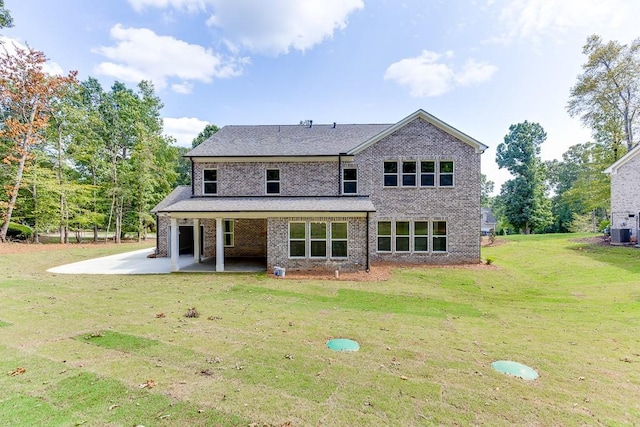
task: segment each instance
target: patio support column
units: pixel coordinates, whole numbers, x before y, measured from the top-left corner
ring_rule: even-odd
[[[175,272],[175,271],[179,271],[179,261],[178,263],[179,255],[179,230],[176,218],[171,218],[170,222],[171,226],[171,234],[170,238],[171,248],[170,247],[171,253],[171,270]]]
[[[194,251],[194,263],[200,263],[201,261],[200,255],[201,251],[200,244],[200,228],[199,219],[195,218],[197,219],[193,219],[193,231],[194,245],[193,243]]]
[[[216,271],[220,272],[224,271],[224,250],[223,231],[224,233],[223,226],[223,218],[216,218]]]

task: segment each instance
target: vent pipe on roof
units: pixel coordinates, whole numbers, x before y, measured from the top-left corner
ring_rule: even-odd
[[[313,123],[313,120],[309,120],[309,128],[311,128]]]
[[[333,127],[335,130],[336,126],[336,122],[333,122]]]

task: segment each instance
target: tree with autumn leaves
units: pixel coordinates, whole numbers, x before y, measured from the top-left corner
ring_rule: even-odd
[[[51,118],[53,101],[63,95],[66,87],[76,83],[76,72],[71,72],[66,76],[56,76],[45,73],[44,68],[47,59],[44,53],[28,47],[25,49],[15,46],[15,51],[10,53],[6,47],[0,55],[0,111],[2,118],[0,132],[3,148],[3,171],[7,181],[4,185],[5,197],[0,203],[1,214],[0,241],[5,242],[10,221],[17,201],[25,170],[28,169],[33,158],[33,150],[45,141],[45,133]]]

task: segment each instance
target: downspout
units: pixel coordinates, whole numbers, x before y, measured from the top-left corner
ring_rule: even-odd
[[[159,247],[159,225],[160,227],[159,221],[159,217],[157,213],[156,213],[155,217],[156,221],[156,246],[155,253],[156,257],[158,255]]]
[[[370,271],[370,240],[369,242],[370,237],[370,233],[369,229],[370,225],[370,212],[367,212],[366,215],[366,272],[369,273]]]
[[[192,197],[195,195],[194,188],[195,190],[194,175],[194,163],[193,158],[190,158],[191,166],[191,195]]]
[[[342,195],[342,153],[339,153],[338,158],[338,180],[339,188],[338,195]]]

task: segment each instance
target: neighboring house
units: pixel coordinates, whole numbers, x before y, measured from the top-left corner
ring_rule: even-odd
[[[640,216],[640,145],[637,145],[629,151],[621,158],[603,171],[611,176],[611,223],[610,227],[611,237],[611,243],[626,243],[637,240]]]
[[[157,256],[171,257],[174,270],[178,269],[178,254],[194,254],[194,263],[201,263],[205,258],[215,259],[216,271],[224,271],[225,262],[244,257],[262,260],[264,268],[281,267],[287,269],[369,269],[371,262],[395,262],[440,264],[477,263],[480,259],[480,157],[486,146],[422,110],[418,110],[396,124],[345,124],[317,125],[310,122],[303,125],[225,126],[210,138],[186,154],[192,165],[192,185],[177,188],[153,209],[158,221]]]
[[[495,231],[496,224],[496,220],[490,208],[481,208],[481,231],[482,235],[489,235],[492,229]]]

